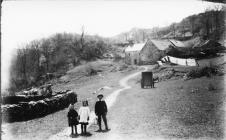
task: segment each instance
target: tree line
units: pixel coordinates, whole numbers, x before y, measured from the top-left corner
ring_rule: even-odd
[[[118,44],[122,42],[127,42],[127,41],[132,39],[136,42],[144,42],[149,39],[154,38],[160,39],[163,38],[174,38],[180,40],[188,40],[194,37],[198,36],[203,38],[204,39],[209,39],[217,41],[221,38],[224,32],[225,28],[224,18],[225,14],[225,10],[223,6],[216,6],[212,8],[207,8],[205,12],[189,16],[183,19],[182,20],[181,22],[177,23],[173,23],[168,26],[164,27],[159,27],[157,26],[150,29],[144,29],[136,28],[132,29],[128,32],[125,32],[118,35],[114,37],[116,39],[121,41]]]
[[[43,84],[43,79],[46,80],[46,76],[48,76],[48,74],[61,75],[63,74],[72,67],[79,65],[83,61],[90,61],[99,58],[101,58],[104,53],[108,51],[111,46],[106,39],[102,38],[98,36],[93,36],[85,35],[83,30],[81,35],[75,34],[63,33],[59,33],[52,36],[51,37],[38,40],[34,40],[24,45],[18,49],[14,58],[13,59],[10,70],[10,80],[9,91],[12,93],[19,90],[33,86],[38,86]]]
[[[214,8],[208,9],[204,12],[196,15],[192,15],[183,19],[181,22],[177,23],[173,23],[169,26],[162,28],[153,28],[156,30],[151,35],[157,38],[161,38],[168,34],[171,34],[167,37],[172,38],[185,38],[187,34],[185,33],[190,33],[190,37],[199,36],[204,38],[202,39],[209,39],[217,41],[222,37],[225,28],[224,17],[224,8],[220,6],[215,6]]]

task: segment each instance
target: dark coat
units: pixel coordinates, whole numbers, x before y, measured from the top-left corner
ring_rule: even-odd
[[[76,125],[78,125],[79,121],[78,123],[78,114],[76,110],[73,109],[69,111],[67,115],[68,119],[69,126]]]
[[[105,101],[97,101],[95,105],[95,114],[97,115],[101,115],[106,114],[108,110],[107,111],[107,106]]]

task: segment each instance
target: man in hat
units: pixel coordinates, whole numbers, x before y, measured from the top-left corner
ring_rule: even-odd
[[[97,96],[98,100],[95,105],[95,113],[98,118],[98,120],[99,130],[97,131],[102,131],[101,124],[101,118],[102,118],[105,125],[105,129],[108,130],[109,130],[108,128],[106,114],[107,116],[107,106],[105,101],[103,99],[102,101],[103,95],[104,94],[98,94]]]

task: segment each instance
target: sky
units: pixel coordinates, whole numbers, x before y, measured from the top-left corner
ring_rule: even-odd
[[[104,1],[98,0],[90,1],[86,0],[82,1],[80,0],[74,1],[70,0],[66,1],[61,0],[31,1],[22,0],[20,1],[3,1],[2,6],[1,28],[2,32],[1,71],[1,84],[2,90],[6,88],[8,84],[10,62],[15,51],[14,49],[19,47],[35,39],[40,39],[56,33],[66,32],[75,33],[81,33],[82,26],[84,26],[86,34],[95,35],[97,34],[104,37],[110,37],[129,30],[134,27],[143,28],[151,28],[158,25],[159,27],[166,26],[174,22],[178,22],[190,15],[203,12],[207,8],[214,6],[216,4],[195,0],[140,0],[142,1],[134,0],[128,0],[118,1],[114,0]]]

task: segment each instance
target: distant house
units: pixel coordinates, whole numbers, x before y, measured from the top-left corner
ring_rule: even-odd
[[[156,63],[159,60],[166,55],[166,49],[169,48],[170,44],[172,46],[173,44],[168,40],[162,40],[153,39],[149,40],[145,43],[141,43],[129,45],[125,50],[125,62],[128,64],[135,64],[135,65]]]
[[[136,44],[132,44],[128,46],[125,50],[125,63],[130,64],[136,64],[134,65],[139,64],[141,63],[140,60],[140,54],[142,50],[145,46],[145,43],[140,43]]]
[[[166,49],[166,54],[170,56],[181,58],[190,58],[192,53],[192,49],[191,48],[186,46],[183,42],[173,39],[168,39],[171,44],[167,50]]]

